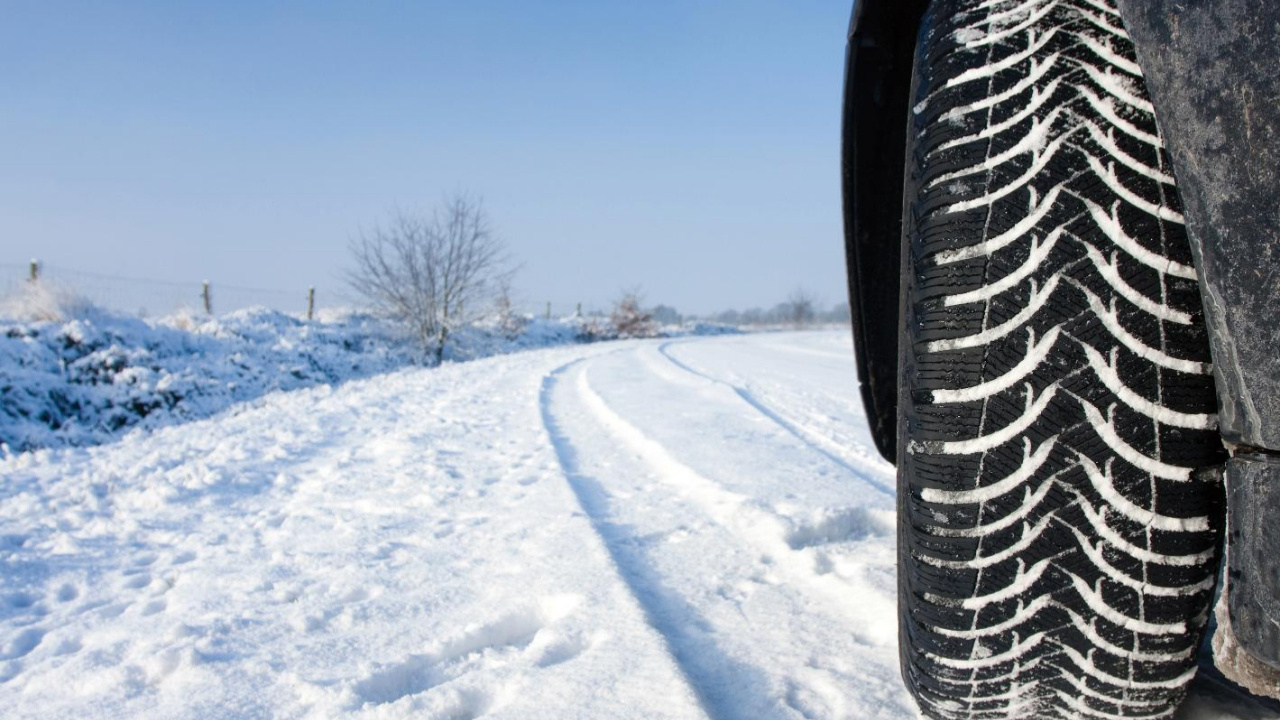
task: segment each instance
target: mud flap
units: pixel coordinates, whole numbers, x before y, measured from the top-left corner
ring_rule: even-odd
[[[1280,457],[1242,454],[1227,462],[1225,473],[1228,512],[1222,592],[1215,612],[1218,628],[1213,640],[1214,664],[1230,679],[1256,694],[1280,698]]]

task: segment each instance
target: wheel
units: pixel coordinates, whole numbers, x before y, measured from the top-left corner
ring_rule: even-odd
[[[926,715],[933,718],[1160,717],[1170,715],[1185,693],[1213,594],[1221,509],[1218,481],[1195,469],[1223,462],[1199,292],[1176,189],[1133,48],[1112,0],[933,0],[917,45],[907,149],[899,419],[900,636],[904,679]]]

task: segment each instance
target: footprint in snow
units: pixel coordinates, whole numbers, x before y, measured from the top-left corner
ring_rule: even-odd
[[[55,656],[61,656],[70,655],[80,651],[83,647],[82,639],[79,637],[69,637],[58,641],[52,651]]]
[[[792,550],[802,550],[806,548],[843,542],[850,542],[869,538],[886,536],[894,533],[894,523],[892,511],[854,507],[825,513],[809,521],[795,522],[785,538]]]
[[[3,596],[4,605],[12,609],[16,609],[21,610],[31,608],[41,598],[30,593],[18,592]]]
[[[154,600],[143,605],[139,613],[143,616],[149,616],[164,612],[167,608],[167,602],[164,600]]]
[[[363,704],[385,704],[394,702],[406,697],[424,692],[449,679],[438,670],[430,655],[415,655],[399,663],[383,668],[355,684],[353,690]]]
[[[132,565],[139,568],[151,566],[158,558],[153,554],[148,554],[138,556],[133,560]]]
[[[40,645],[46,631],[40,628],[26,628],[19,632],[8,640],[0,651],[0,659],[12,660],[24,657]]]
[[[848,716],[847,700],[842,689],[826,672],[813,668],[802,668],[796,677],[791,677],[786,680],[787,690],[785,697],[786,704],[805,718],[828,718]]]
[[[98,613],[101,618],[106,619],[113,619],[120,616],[130,607],[130,603],[112,603],[110,604],[103,604],[99,606],[101,608]]]
[[[562,634],[552,626],[573,612],[582,599],[575,596],[559,596],[544,599],[537,607],[524,608],[488,623],[470,628],[456,637],[443,642],[432,652],[412,655],[400,662],[383,667],[354,684],[353,691],[362,704],[386,704],[423,693],[468,674],[504,666],[525,659],[533,666],[543,668],[569,661],[590,647],[591,643],[576,635]],[[472,704],[478,713],[466,717],[475,717],[487,711],[487,704]]]
[[[534,657],[533,664],[540,668],[547,668],[567,662],[576,658],[594,646],[596,641],[577,633],[565,635],[551,628],[547,628],[537,634],[528,648],[527,653]]]
[[[110,601],[106,600],[92,600],[82,604],[73,610],[74,614],[79,615],[93,611],[108,605]]]
[[[179,565],[189,563],[196,559],[197,555],[194,551],[183,551],[172,558],[171,563],[173,565]]]
[[[129,579],[124,582],[122,587],[126,589],[141,589],[146,587],[151,584],[152,579],[150,574],[142,571],[141,573],[131,574],[126,573]]]

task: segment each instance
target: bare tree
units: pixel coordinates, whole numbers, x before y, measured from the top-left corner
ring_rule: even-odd
[[[494,234],[481,201],[465,195],[451,195],[429,215],[397,212],[387,225],[362,234],[351,245],[355,268],[347,275],[351,286],[377,309],[406,323],[425,350],[440,362],[451,330],[481,317],[491,306],[491,299],[510,278],[512,273],[502,242]]]
[[[796,327],[802,327],[813,321],[815,314],[815,307],[816,301],[813,295],[802,287],[797,287],[788,297],[786,304],[789,316],[787,319]]]

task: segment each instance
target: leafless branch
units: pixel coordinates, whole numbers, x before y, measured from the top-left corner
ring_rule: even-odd
[[[350,285],[377,309],[408,324],[423,349],[441,360],[451,331],[477,319],[489,309],[491,301],[513,274],[503,243],[495,236],[481,201],[465,195],[453,195],[428,216],[396,212],[387,225],[363,233],[350,244],[355,267],[347,274]]]

